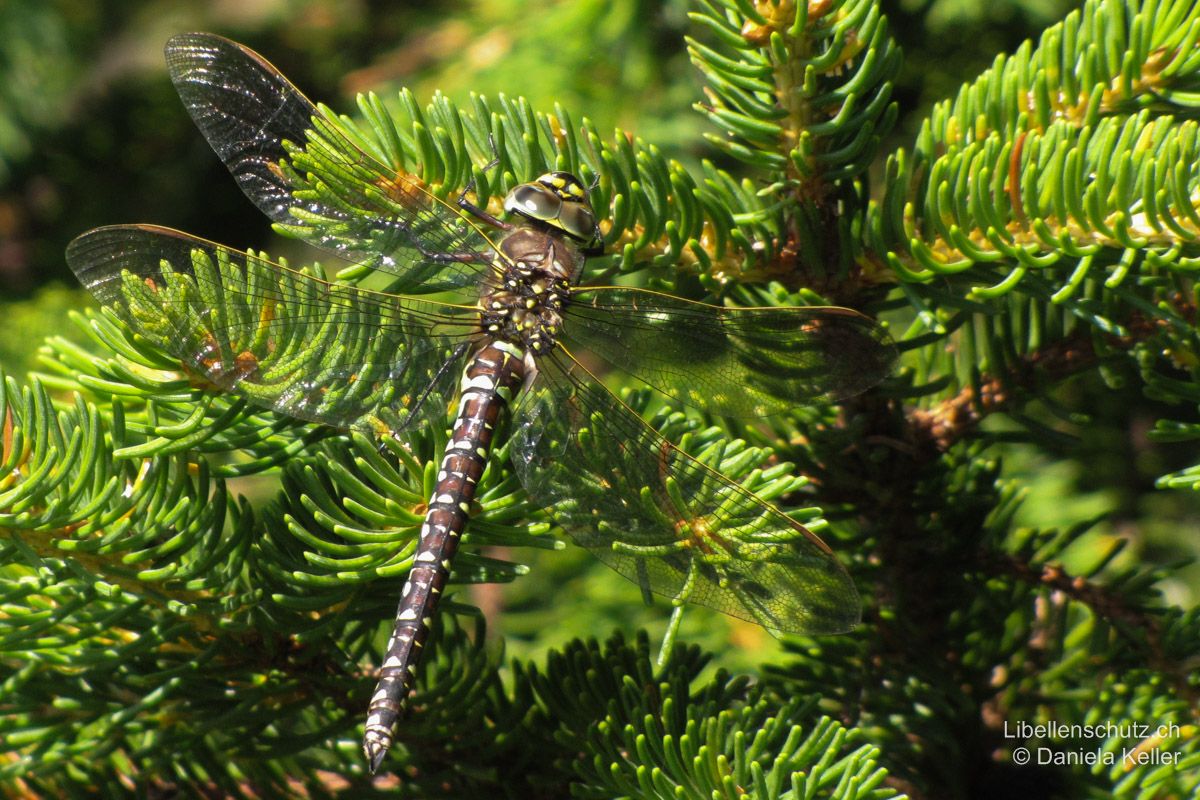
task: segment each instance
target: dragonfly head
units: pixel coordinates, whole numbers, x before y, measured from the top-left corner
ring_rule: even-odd
[[[534,181],[515,186],[505,198],[504,208],[507,213],[518,215],[532,221],[561,231],[571,238],[586,245],[592,245],[599,241],[600,234],[596,218],[587,197],[587,191],[577,177],[567,172],[553,171],[542,175]]]

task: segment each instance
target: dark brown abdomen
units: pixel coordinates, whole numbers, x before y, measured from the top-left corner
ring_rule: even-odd
[[[477,481],[485,468],[497,418],[524,380],[525,368],[521,349],[502,341],[484,345],[464,371],[457,418],[439,471],[438,480],[428,506],[412,568],[402,592],[393,631],[368,710],[363,747],[374,773],[392,742],[392,730],[407,695],[442,592],[449,576],[451,562],[469,518],[469,505],[475,494]]]

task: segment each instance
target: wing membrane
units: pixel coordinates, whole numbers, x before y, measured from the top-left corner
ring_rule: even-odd
[[[165,51],[169,72],[182,100],[201,131],[247,195],[271,220],[285,225],[311,243],[347,259],[399,276],[401,291],[432,291],[464,286],[476,280],[491,248],[484,234],[453,207],[429,193],[413,177],[384,165],[358,147],[263,57],[242,45],[212,34],[187,33],[170,38]]]
[[[601,385],[590,379],[561,352],[540,361],[540,379],[519,402],[515,438],[515,467],[529,493],[580,544],[623,575],[653,592],[706,606],[781,631],[815,633],[847,631],[859,621],[860,607],[854,584],[830,550],[808,530],[760,498],[673,446]]]
[[[882,380],[890,371],[897,353],[883,329],[869,317],[839,307],[731,308],[708,305],[650,291],[620,287],[585,287],[574,291],[563,339],[575,352],[592,351],[615,368],[692,407],[724,415],[754,418],[784,412],[805,401],[842,399],[859,393]]]
[[[134,330],[209,382],[283,414],[340,427],[356,427],[377,434],[444,414],[444,399],[454,391],[472,322],[472,309],[380,293],[324,281],[266,260],[169,229],[152,226],[114,226],[90,230],[68,245],[67,260],[80,281],[98,300]]]

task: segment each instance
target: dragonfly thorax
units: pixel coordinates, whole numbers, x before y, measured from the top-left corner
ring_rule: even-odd
[[[581,262],[578,249],[558,235],[529,228],[517,228],[501,242],[495,264],[495,282],[489,285],[480,298],[481,325],[484,332],[496,339],[518,344],[536,355],[551,350],[561,329],[562,315],[570,296],[570,286]]]

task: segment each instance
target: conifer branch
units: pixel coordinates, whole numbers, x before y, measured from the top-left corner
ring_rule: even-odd
[[[356,118],[326,115],[289,166],[303,192],[346,218],[301,212],[281,231],[376,248],[372,231],[353,230],[333,129],[416,185],[451,203],[472,184],[475,201],[496,215],[505,190],[550,168],[572,171],[591,184],[608,257],[589,260],[587,277],[621,280],[733,304],[779,306],[841,302],[886,313],[905,349],[905,369],[879,394],[833,408],[796,408],[758,426],[698,417],[628,390],[621,397],[669,439],[819,531],[847,564],[868,603],[861,629],[848,637],[785,640],[786,658],[757,685],[723,673],[700,680],[707,658],[697,647],[676,647],[664,667],[652,664],[648,640],[575,641],[504,673],[500,650],[443,613],[400,734],[404,785],[416,793],[557,795],[564,786],[580,796],[929,797],[978,789],[956,765],[985,763],[999,781],[1012,774],[1001,725],[1014,719],[1179,721],[1180,735],[1143,738],[1133,749],[1183,756],[1180,768],[1061,772],[1073,785],[1123,798],[1196,792],[1198,613],[1169,607],[1154,584],[1164,571],[1118,564],[1114,544],[1068,572],[1066,556],[1095,520],[1045,530],[1016,524],[1022,488],[1005,476],[982,421],[1050,393],[1061,378],[1123,362],[1135,367],[1148,396],[1188,406],[1200,403],[1195,271],[1200,253],[1199,11],[1193,2],[1091,2],[935,107],[911,148],[889,153],[875,202],[867,172],[898,111],[891,98],[900,55],[876,2],[711,2],[698,7],[688,51],[706,83],[701,111],[718,132],[709,141],[747,167],[746,178],[706,162],[693,171],[622,130],[608,137],[559,106],[539,113],[522,99],[474,97],[463,109],[442,96],[361,97]],[[334,432],[227,395],[163,352],[167,338],[200,322],[131,333],[112,313],[77,315],[90,339],[84,347],[54,337],[42,351],[42,373],[25,384],[0,380],[0,704],[0,736],[18,755],[0,764],[0,783],[52,795],[94,790],[116,794],[165,786],[167,774],[182,788],[288,796],[298,775],[317,791],[370,792],[353,736],[374,660],[413,552],[447,432],[411,431],[396,439]],[[555,546],[544,517],[519,487],[502,444],[482,477],[455,583],[513,581],[527,571],[521,555]],[[279,320],[305,346],[279,351],[254,340],[269,304],[199,298],[243,323],[239,342],[212,341],[213,353],[251,369],[353,369],[352,357],[381,342],[345,335],[332,320]],[[126,286],[129,301],[152,319],[168,296],[181,318],[197,310],[188,286],[170,281]],[[273,481],[271,500],[238,498],[226,482],[251,475]],[[1200,424],[1159,420],[1160,441],[1200,441]],[[1199,464],[1160,477],[1161,488],[1200,489]],[[367,260],[331,278],[317,265],[309,273],[354,288],[372,271]],[[369,384],[355,380],[322,391],[324,402],[349,402]],[[231,282],[240,276],[219,258],[190,265]],[[372,204],[402,200],[378,185]]]
[[[927,409],[917,408],[910,411],[909,422],[916,441],[927,447],[930,454],[942,453],[977,430],[979,425],[988,415],[1001,412],[1020,404],[1025,398],[1033,397],[1066,378],[1097,366],[1103,355],[1097,351],[1095,336],[1077,331],[1007,365],[1009,369],[1003,377],[983,375],[972,385],[961,390],[956,396]],[[1136,313],[1121,326],[1122,335],[1100,336],[1105,358],[1115,351],[1130,351],[1160,336],[1164,323]],[[1195,308],[1175,308],[1176,313],[1185,318],[1195,319]]]

